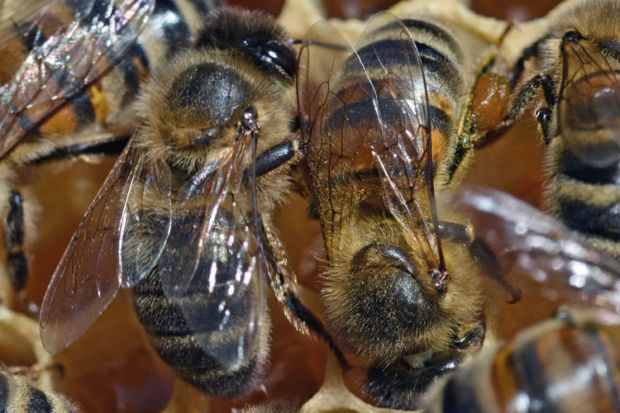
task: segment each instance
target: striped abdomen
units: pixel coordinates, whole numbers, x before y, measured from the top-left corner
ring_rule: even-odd
[[[132,122],[128,109],[137,96],[140,85],[151,72],[168,60],[174,52],[191,45],[191,35],[195,33],[204,15],[218,2],[214,0],[156,0],[155,9],[141,34],[120,59],[111,63],[110,69],[100,78],[72,98],[69,102],[40,125],[34,123],[23,117],[19,120],[21,128],[29,132],[31,139],[43,138],[52,140],[69,139],[73,136],[111,130],[115,133],[129,133]],[[0,83],[7,83],[24,60],[32,48],[46,40],[47,27],[58,27],[59,23],[74,17],[73,6],[81,4],[66,0],[51,8],[37,23],[36,27],[30,26],[20,29],[32,35],[19,34],[3,48],[2,52],[7,63],[0,72]],[[105,8],[108,0],[96,0],[96,7]],[[79,86],[82,79],[72,79]],[[107,59],[103,49],[102,59]],[[39,111],[44,112],[45,108],[41,107]],[[71,73],[66,73],[71,79]]]
[[[600,326],[589,324],[577,327],[568,325],[552,328],[548,325],[533,328],[509,345],[486,349],[435,389],[429,401],[431,413],[460,411],[487,413],[512,412],[516,413],[537,412],[564,413],[620,411],[620,376],[617,346],[619,335],[618,327]]]
[[[548,178],[546,190],[546,200],[549,210],[567,226],[583,234],[597,248],[620,259],[620,164],[613,162],[610,166],[598,168],[585,163],[576,157],[571,151],[566,148],[563,139],[556,138],[550,142],[547,151],[547,162]]]
[[[378,106],[383,122],[392,129],[399,129],[398,125],[404,121],[403,113],[416,95],[423,93],[424,83],[419,71],[411,65],[418,65],[408,38],[402,34],[402,27],[394,22],[373,31],[378,39],[356,51],[363,62],[363,67],[355,54],[347,59],[332,92],[336,97],[328,102],[326,110],[329,114],[320,132],[323,141],[329,141],[331,153],[340,158],[335,162],[331,159],[330,170],[338,176],[340,168],[347,173],[356,173],[361,175],[343,177],[344,181],[376,178],[369,148],[391,145],[393,137],[379,133],[375,120],[375,105],[372,99],[375,90],[378,98]],[[441,163],[450,153],[450,139],[455,133],[460,115],[465,104],[466,92],[474,80],[468,78],[461,48],[448,31],[428,20],[408,19],[401,21],[409,30],[417,48],[428,92],[430,125],[432,129],[433,155],[436,164]],[[316,149],[310,146],[310,156],[315,157],[317,162],[327,158],[327,154],[314,152],[324,151],[323,147]],[[401,128],[416,129],[414,118]],[[374,92],[366,80],[366,75],[372,80]]]
[[[17,375],[13,375],[7,372],[0,372],[0,412],[11,413],[77,413],[80,411],[74,406],[63,396],[49,392],[45,392],[35,387],[24,377]]]
[[[600,70],[598,66],[577,63],[568,67],[574,66],[580,70],[571,80],[562,92],[562,96],[555,108],[554,114],[557,132],[550,140],[547,150],[547,170],[548,184],[546,188],[547,205],[552,213],[571,228],[583,234],[599,249],[620,259],[620,169],[620,146],[618,142],[620,115],[618,82],[620,70]],[[599,56],[604,67],[620,66],[620,62],[610,57],[605,58],[588,43],[582,41],[579,50],[587,50],[588,56]],[[567,53],[567,60],[577,59],[582,54]]]
[[[183,310],[169,299],[162,287],[161,279],[165,278],[167,283],[174,283],[178,274],[164,273],[166,265],[157,266],[150,275],[133,289],[134,305],[137,314],[149,336],[155,349],[164,361],[174,368],[180,376],[206,393],[229,397],[245,394],[254,384],[267,355],[269,324],[267,314],[258,314],[257,339],[251,343],[249,348],[244,349],[248,354],[240,365],[234,368],[228,368],[219,362],[221,356],[234,360],[239,346],[239,337],[247,335],[253,314],[262,309],[258,280],[254,277],[250,278],[247,284],[240,283],[238,278],[248,276],[242,272],[251,264],[239,260],[252,258],[245,255],[237,257],[223,228],[221,234],[217,227],[226,228],[227,224],[221,219],[218,226],[209,234],[204,246],[201,264],[197,268],[186,295],[182,300],[185,306]],[[184,236],[175,236],[173,241],[169,241],[165,253],[168,260],[177,261],[181,260],[190,238],[197,229],[193,227],[195,217],[189,211],[182,223],[175,222],[173,231]],[[129,233],[125,237],[134,237],[126,242],[139,244],[143,247],[149,244],[149,229],[138,235]],[[153,234],[157,234],[162,224],[152,217],[148,221],[153,227]],[[210,345],[207,350],[196,341],[198,336],[205,336]],[[226,322],[221,321],[222,308],[226,308],[228,313]],[[185,319],[189,311],[195,323],[191,326]]]

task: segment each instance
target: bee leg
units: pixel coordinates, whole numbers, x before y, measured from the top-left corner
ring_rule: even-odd
[[[265,246],[265,253],[270,270],[268,273],[270,284],[278,301],[282,305],[285,315],[290,323],[299,331],[305,334],[311,331],[319,337],[330,347],[344,372],[349,368],[349,364],[346,358],[337,345],[334,339],[325,328],[321,320],[307,307],[301,301],[294,290],[295,278],[289,266],[284,248],[276,234],[267,226],[263,225],[263,231],[266,239]]]
[[[440,221],[438,231],[440,237],[456,243],[468,244],[470,253],[483,267],[485,274],[490,276],[509,292],[511,299],[510,304],[519,301],[521,297],[521,292],[518,287],[512,286],[502,275],[500,265],[493,251],[483,239],[474,235],[472,230],[467,225],[444,221]]]
[[[537,119],[540,126],[545,144],[549,143],[551,139],[551,127],[552,113],[551,109],[557,102],[557,93],[551,77],[547,75],[540,75],[535,77],[539,83],[538,87],[542,87],[545,99],[545,105],[538,108],[535,112],[536,119]]]
[[[120,136],[108,136],[104,138],[89,142],[76,144],[57,148],[55,150],[40,157],[29,161],[28,163],[36,165],[44,164],[48,162],[59,160],[68,159],[91,155],[96,156],[109,156],[120,155],[131,137],[127,135]]]
[[[452,356],[447,358],[443,357],[434,357],[419,367],[414,367],[403,361],[387,366],[372,365],[368,370],[365,390],[378,406],[395,409],[410,410],[418,410],[421,406],[422,397],[428,388],[440,377],[457,369],[461,361],[460,356]]]
[[[535,111],[535,115],[537,119],[541,129],[543,135],[544,143],[548,145],[551,139],[551,128],[550,128],[552,113],[549,107],[541,107]]]
[[[25,294],[25,289],[28,279],[28,263],[24,248],[25,228],[23,198],[22,194],[18,190],[14,189],[10,191],[9,200],[9,207],[4,224],[4,244],[7,251],[7,257],[8,275],[14,290],[22,301],[33,314],[38,314],[38,307],[33,303],[29,301]]]
[[[299,138],[292,138],[284,141],[272,147],[256,158],[256,175],[260,176],[278,168],[286,163],[290,169],[288,176],[292,178],[293,191],[305,198],[311,198],[311,192],[306,181],[304,169],[299,166],[299,161],[303,156],[300,143]]]
[[[521,92],[516,102],[522,102],[522,105],[526,105],[536,94],[538,89],[542,88],[544,95],[545,105],[538,108],[535,112],[536,119],[537,119],[542,131],[544,141],[547,145],[552,137],[551,125],[552,113],[551,107],[555,106],[558,100],[558,94],[554,84],[550,76],[545,74],[540,74],[532,77],[529,81],[525,83],[521,90],[525,96],[521,97]],[[578,32],[573,30],[568,32],[563,36],[561,44],[561,55],[565,55],[564,49],[567,43],[577,43],[584,37]],[[523,113],[525,106],[520,109],[519,114]],[[541,41],[545,41],[544,37]],[[536,43],[540,44],[540,41]]]
[[[577,307],[573,307],[566,305],[560,305],[556,310],[553,316],[565,324],[570,327],[579,328],[590,323],[592,319],[591,318],[591,313],[586,310],[580,309]]]
[[[512,125],[516,120],[520,118],[527,108],[532,100],[537,96],[541,88],[543,92],[545,101],[546,107],[553,107],[557,101],[557,94],[552,80],[550,76],[546,74],[537,74],[531,78],[521,87],[507,116],[502,120],[501,124]]]
[[[475,148],[481,148],[493,142],[505,133],[525,112],[534,98],[538,96],[540,90],[542,89],[545,103],[541,107],[537,108],[535,113],[541,128],[545,142],[550,141],[551,128],[550,128],[552,113],[551,109],[557,102],[557,94],[555,86],[551,77],[546,74],[537,74],[532,77],[522,85],[513,101],[511,108],[508,113],[495,128],[479,138],[475,142]]]
[[[455,336],[451,343],[451,347],[452,347],[458,350],[465,350],[473,346],[481,346],[485,336],[486,330],[485,324],[483,320],[482,320],[472,328],[466,332],[464,336],[462,337]]]
[[[313,332],[327,343],[335,355],[343,370],[348,369],[349,365],[345,357],[336,344],[332,336],[327,332],[320,319],[313,314],[300,300],[294,290],[295,277],[290,269],[284,248],[278,237],[269,225],[261,224],[261,230],[263,235],[266,259],[269,267],[268,275],[270,284],[278,301],[282,305],[285,315],[290,323],[299,331],[303,333]],[[266,151],[256,158],[255,170],[258,177],[287,164],[294,163],[300,158],[299,141],[295,139],[284,141]]]
[[[593,312],[589,309],[584,307],[578,307],[563,304],[556,309],[553,315],[554,318],[560,321],[565,325],[572,328],[589,329],[597,330],[600,326],[600,322],[606,318],[605,313],[598,314],[597,312]],[[616,322],[616,314],[611,315],[614,325]]]
[[[511,296],[509,303],[513,303],[518,302],[521,298],[521,290],[508,282],[502,274],[500,265],[494,253],[487,243],[482,238],[476,237],[471,241],[469,248],[470,252],[475,259],[480,262],[484,270],[484,273],[491,277],[495,281],[499,283]]]
[[[4,244],[8,254],[7,260],[8,274],[13,288],[19,298],[26,306],[29,312],[34,315],[38,314],[38,306],[27,298],[25,292],[29,271],[27,258],[24,250],[25,236],[24,200],[22,195],[17,189],[10,190],[8,201],[8,212],[5,218],[4,227]],[[30,160],[28,164],[43,164],[47,162],[87,155],[105,155],[120,154],[128,140],[130,136],[106,136],[105,138],[91,142],[56,148],[54,151],[38,158]]]
[[[472,238],[472,233],[470,228],[464,225],[456,223],[444,221],[439,221],[438,230],[439,235],[442,239],[446,239],[452,242],[459,243],[470,243]]]
[[[261,176],[286,164],[296,163],[301,158],[301,153],[299,150],[299,142],[294,139],[286,140],[272,147],[256,158],[256,175]]]

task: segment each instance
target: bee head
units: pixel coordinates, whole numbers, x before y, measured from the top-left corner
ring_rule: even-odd
[[[367,245],[354,254],[343,275],[328,278],[334,282],[328,284],[324,296],[328,317],[338,336],[351,351],[372,358],[392,358],[397,352],[395,348],[403,347],[402,351],[416,351],[411,346],[411,334],[422,334],[435,325],[442,312],[437,301],[419,280],[422,275],[419,268],[404,250],[396,246],[374,242]]]

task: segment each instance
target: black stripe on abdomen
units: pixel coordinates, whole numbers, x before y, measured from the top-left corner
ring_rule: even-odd
[[[134,101],[139,91],[141,78],[140,77],[140,73],[143,68],[149,70],[150,70],[150,63],[146,54],[142,46],[138,42],[133,42],[124,55],[114,66],[122,75],[124,86],[124,92],[121,105],[124,106]],[[142,68],[136,66],[141,64]]]
[[[29,393],[28,404],[26,409],[26,413],[52,413],[52,406],[49,401],[47,396],[41,391],[33,387],[29,387]]]
[[[414,19],[403,19],[398,22],[394,22],[386,25],[375,31],[377,33],[399,30],[401,28],[400,24],[402,23],[406,28],[410,30],[413,38],[415,38],[417,32],[422,32],[440,41],[450,49],[456,56],[460,56],[462,53],[460,48],[452,36],[439,26],[429,21]]]
[[[563,199],[558,202],[558,206],[556,209],[560,219],[571,228],[582,233],[601,236],[616,241],[620,241],[620,203],[614,203],[603,206],[597,206],[590,204],[586,201],[575,199],[571,200]]]
[[[480,403],[473,388],[473,381],[471,381],[469,375],[456,373],[450,376],[443,390],[442,411],[445,413],[462,412],[473,413],[484,413],[485,411],[484,407]]]
[[[326,126],[322,133],[337,132],[341,131],[344,127],[357,128],[363,128],[369,124],[369,119],[371,124],[378,118],[373,100],[367,99],[350,103],[334,111],[329,117]],[[402,104],[393,99],[383,98],[378,98],[378,107],[381,113],[382,121],[392,127],[403,121],[403,111]],[[450,118],[444,110],[435,106],[429,106],[428,110],[432,128],[439,130],[445,137],[449,136],[452,126],[452,122]]]
[[[537,407],[536,411],[540,413],[560,413],[555,406],[549,399],[547,392],[549,385],[545,376],[545,366],[541,361],[538,354],[539,348],[538,349],[539,342],[536,340],[531,340],[515,347],[508,360],[516,375],[519,387],[526,394],[531,407],[533,405]]]
[[[381,70],[400,67],[407,63],[416,64],[416,60],[409,42],[401,39],[383,39],[365,46],[358,50],[358,54],[366,70],[371,74],[373,69]],[[435,82],[448,85],[451,91],[461,91],[463,81],[457,64],[441,52],[429,45],[417,41],[415,42],[424,71],[427,84],[429,90],[441,90],[442,88],[433,86]],[[344,73],[353,73],[361,69],[357,56],[352,56],[345,62]],[[405,76],[410,73],[406,72]]]
[[[79,127],[87,126],[92,123],[95,119],[95,112],[90,96],[86,93],[80,92],[70,100],[69,104],[70,104],[76,116]]]
[[[558,162],[561,173],[574,180],[592,184],[607,184],[620,185],[620,164],[615,163],[607,167],[601,168],[594,167],[583,162],[576,157],[568,150],[564,150],[560,155]]]
[[[597,168],[583,162],[562,145],[557,145],[562,141],[552,141],[549,148],[551,172],[547,187],[547,200],[551,210],[557,218],[569,227],[586,235],[591,235],[618,241],[620,237],[620,166],[615,164],[602,168]]]
[[[176,2],[172,0],[157,0],[154,13],[149,22],[150,26],[157,27],[161,30],[162,38],[166,45],[166,55],[170,56],[177,51],[191,46],[190,40],[191,34],[187,23],[177,6]],[[176,18],[174,19],[170,18],[173,14]]]

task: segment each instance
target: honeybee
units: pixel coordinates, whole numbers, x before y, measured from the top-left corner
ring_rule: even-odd
[[[42,389],[36,386],[25,376],[21,374],[14,374],[8,371],[0,371],[0,411],[8,413],[40,413],[44,412],[55,413],[79,413],[80,410],[74,405],[63,395]]]
[[[607,412],[620,410],[617,356],[617,349],[620,338],[620,263],[594,249],[588,242],[553,218],[506,194],[484,189],[467,189],[450,201],[472,216],[477,231],[495,250],[504,251],[500,262],[515,274],[523,274],[539,282],[539,290],[530,294],[579,307],[560,310],[556,319],[543,322],[520,332],[514,340],[507,344],[490,344],[453,374],[431,388],[426,396],[425,409],[430,412],[466,411],[471,412],[505,412],[555,411],[570,412],[593,411]]]
[[[433,413],[458,411],[479,412],[502,412],[506,411],[527,412],[549,409],[565,412],[611,412],[620,410],[619,385],[617,380],[618,368],[616,363],[620,326],[600,323],[597,318],[574,320],[568,312],[563,318],[557,318],[540,323],[523,331],[511,343],[490,345],[463,365],[460,370],[431,388],[426,397],[426,410]]]
[[[28,261],[24,246],[27,236],[25,228],[29,219],[24,208],[24,198],[16,187],[16,176],[18,167],[87,155],[120,154],[134,126],[133,102],[141,84],[149,73],[170,57],[177,49],[188,45],[202,17],[218,1],[100,0],[75,1],[56,0],[52,1],[4,2],[2,9],[0,44],[2,66],[0,74],[0,205],[6,206],[4,222],[4,244],[8,252],[8,274],[16,291],[23,294],[28,274]]]
[[[620,57],[617,46],[620,39],[620,4],[613,0],[571,0],[560,5],[541,22],[534,22],[535,28],[542,23],[544,28],[535,41],[523,49],[512,70],[512,83],[517,87],[509,112],[497,129],[501,131],[509,127],[534,105],[546,147],[546,173],[545,206],[548,211],[571,228],[584,234],[596,248],[615,257],[620,257],[620,250],[617,244],[619,228],[618,202],[620,195],[615,173],[620,157],[620,144],[617,121],[620,114]],[[516,34],[527,31],[528,24],[521,29],[516,27]]]
[[[483,58],[484,42],[463,30],[446,27],[437,16],[420,14],[399,19],[383,13],[370,20],[356,47],[351,48],[338,32],[325,22],[317,24],[304,36],[308,44],[301,50],[298,95],[302,132],[312,192],[318,208],[328,261],[322,294],[328,320],[338,342],[349,351],[370,361],[367,390],[379,405],[412,409],[418,405],[418,396],[437,376],[456,369],[463,356],[478,348],[484,337],[483,299],[479,273],[489,274],[509,290],[513,300],[517,300],[520,293],[502,278],[491,250],[471,229],[465,219],[451,208],[436,209],[435,190],[443,191],[458,183],[460,178],[455,172],[471,159],[470,143],[462,132],[467,126],[469,95],[477,76],[478,59]],[[314,47],[313,39],[327,39],[341,48],[332,48],[331,58],[326,56],[326,48]],[[411,398],[390,398],[389,393],[406,388]]]
[[[80,337],[108,305],[121,287],[133,289],[135,310],[162,359],[175,368],[179,375],[208,394],[231,397],[247,392],[259,378],[267,357],[270,322],[265,306],[265,284],[266,276],[288,319],[302,331],[313,331],[333,344],[320,322],[295,296],[293,277],[279,240],[271,225],[271,213],[289,191],[288,168],[298,159],[297,142],[290,138],[289,94],[292,90],[297,58],[284,32],[269,16],[233,9],[222,9],[208,17],[194,47],[179,54],[147,83],[139,101],[139,113],[144,115],[139,129],[127,146],[81,222],[53,276],[41,307],[41,335],[46,348],[53,353],[63,349]]]

